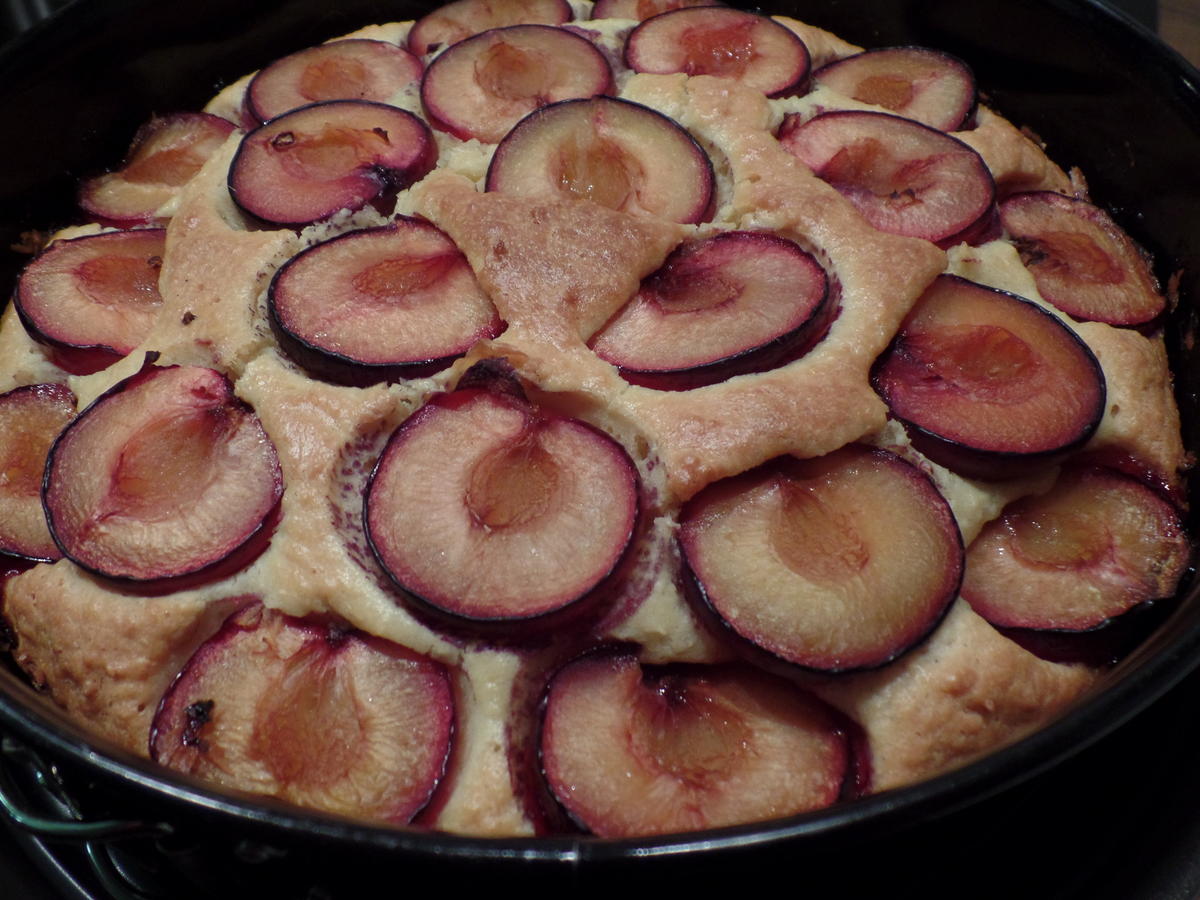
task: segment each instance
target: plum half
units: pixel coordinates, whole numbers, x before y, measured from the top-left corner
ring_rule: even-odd
[[[196,112],[187,112],[151,119],[136,133],[121,169],[83,181],[80,191],[80,205],[89,214],[103,221],[127,226],[155,222],[162,207],[175,197],[181,187],[197,173],[203,164],[236,129],[231,122],[211,114]]]
[[[406,50],[389,42],[366,39],[343,39],[307,48],[279,59],[259,71],[249,83],[245,97],[246,114],[254,123],[262,123],[299,107],[316,102],[347,99],[387,102],[407,86],[420,78],[423,70],[422,62]]]
[[[1047,191],[1015,194],[1000,204],[1000,222],[1016,245],[1043,298],[1073,318],[1123,326],[1145,325],[1159,317],[1167,305],[1140,250],[1106,213],[1088,202]]]
[[[27,266],[19,279],[13,302],[29,335],[53,349],[57,361],[75,374],[86,374],[104,368],[131,352],[150,332],[162,303],[157,283],[165,249],[165,229],[150,228],[125,231],[107,232],[54,242]]]
[[[613,18],[622,18],[642,21],[656,15],[681,8],[725,5],[719,0],[596,0],[593,6],[591,18],[595,20]]]
[[[393,643],[326,620],[288,617],[255,602],[234,613],[216,635],[198,649],[160,703],[151,728],[150,755],[159,763],[217,784],[335,813],[395,824],[407,823],[428,803],[446,768],[453,736],[454,704],[449,675],[442,665]]]
[[[286,352],[311,371],[337,381],[362,384],[428,374],[440,370],[480,340],[496,336],[504,326],[490,300],[479,285],[466,259],[449,237],[427,221],[401,217],[383,227],[350,232],[304,250],[278,270],[269,289],[269,313]]]
[[[899,656],[933,630],[956,595],[963,566],[962,539],[950,508],[928,477],[893,453],[850,444],[832,454],[807,461],[784,456],[745,474],[711,484],[688,502],[681,514],[679,543],[702,600],[726,628],[751,645],[798,667],[825,671],[845,671],[878,667]]]
[[[486,31],[455,44],[431,63],[422,82],[421,97],[431,123],[463,140],[476,139],[485,143],[498,143],[519,120],[536,109],[561,100],[583,98],[609,92],[612,86],[612,70],[601,52],[586,38],[561,28],[541,25],[520,25]]]
[[[604,837],[629,837],[728,826],[797,814],[829,806],[839,798],[849,767],[849,747],[836,715],[820,701],[786,681],[747,666],[642,667],[632,652],[598,651],[569,663],[554,676],[547,691],[540,741],[542,769],[553,794],[572,817],[590,831]]]
[[[437,148],[429,128],[419,117],[399,108],[371,101],[337,100],[311,104],[281,115],[245,135],[229,169],[228,184],[232,198],[247,213],[269,223],[298,226],[324,219],[343,209],[355,211],[372,203],[383,212],[396,193],[422,178],[436,165]]]
[[[783,147],[848,199],[875,228],[889,233],[922,238],[944,248],[976,240],[992,232],[994,224],[995,184],[989,170],[977,152],[954,137],[915,121],[887,113],[867,111],[837,110],[803,121],[794,114],[785,119],[778,136]]]
[[[1127,475],[1105,468],[1072,468],[1064,471],[1050,492],[1022,499],[1006,508],[1000,518],[989,523],[968,549],[962,594],[977,612],[999,627],[1077,631],[1094,629],[1145,603],[1173,595],[1191,557],[1190,543],[1178,510],[1155,491]]]
[[[973,71],[961,60],[945,52],[914,46],[874,49],[835,61],[814,73],[813,80],[859,102],[882,107],[890,112],[943,131],[954,131],[966,127],[976,107],[976,87]]]
[[[374,471],[365,495],[365,530],[379,562],[402,589],[442,613],[479,622],[527,620],[562,610],[585,597],[616,567],[632,537],[639,509],[638,482],[632,461],[617,441],[582,421],[538,410],[521,397],[494,389],[468,387],[437,396],[406,421],[391,438]]]
[[[37,384],[17,388],[0,395],[0,556],[9,555],[36,561],[60,559],[61,555],[49,532],[41,501],[41,487],[47,456],[53,443],[75,414],[76,400],[72,391],[62,384]]]
[[[904,423],[914,446],[929,458],[970,478],[999,478],[1058,460],[1087,441],[1099,425],[1106,404],[1106,386],[1102,368],[1086,344],[1056,317],[1026,299],[955,276],[941,275],[931,284],[905,319],[891,347],[876,362],[871,382],[897,419]]]
[[[415,22],[409,33],[408,46],[414,54],[421,56],[493,28],[524,24],[561,25],[573,19],[574,13],[567,0],[455,0],[434,10]]]
[[[825,271],[812,256],[791,240],[766,232],[730,231],[680,245],[661,268],[644,280],[638,294],[592,338],[591,345],[597,355],[619,367],[627,381],[653,387],[687,387],[716,381],[751,369],[766,368],[809,345],[824,332],[829,316],[829,282]]]
[[[795,33],[765,16],[723,6],[693,6],[663,13],[645,20],[630,33],[625,46],[625,63],[639,73],[707,75],[733,79],[770,97],[777,97],[800,92],[807,83],[810,67],[810,56],[807,47]]]
[[[710,218],[716,191],[712,163],[693,137],[673,120],[645,106],[607,96],[569,100],[545,106],[522,119],[497,146],[488,170],[485,189],[540,200],[585,199],[613,210],[693,224]]]
[[[230,382],[217,371],[200,367],[147,367],[106,392],[70,423],[54,443],[46,465],[42,498],[51,533],[63,554],[84,568],[103,576],[134,581],[151,581],[194,573],[227,558],[257,534],[283,494],[282,478],[277,453],[254,412],[234,395]]]

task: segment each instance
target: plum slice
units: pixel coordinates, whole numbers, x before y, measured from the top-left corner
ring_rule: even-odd
[[[647,107],[607,96],[569,100],[545,106],[522,119],[498,145],[489,167],[485,188],[539,200],[587,199],[605,207],[635,215],[657,217],[681,223],[698,223],[711,217],[716,186],[711,161],[692,136],[671,119]]]
[[[560,100],[584,98],[608,92],[612,86],[612,70],[601,52],[587,39],[562,28],[540,25],[519,25],[487,31],[457,43],[436,58],[426,71],[421,90],[423,104],[432,124],[464,140],[477,139],[486,143],[498,143],[521,118],[536,109]]]
[[[1057,318],[1026,299],[954,276],[941,275],[932,283],[904,321],[891,347],[877,360],[871,382],[897,419],[904,423],[915,446],[928,457],[971,478],[1000,478],[1035,464],[1054,462],[1086,442],[1098,427],[1106,402],[1106,383],[1098,361],[1081,339]]]
[[[1016,501],[982,531],[968,550],[962,594],[977,612],[999,627],[1079,631],[1097,628],[1138,606],[1173,594],[1192,556],[1188,536],[1177,509],[1149,486],[1111,469],[1078,467],[1065,470],[1050,492]]]
[[[408,45],[412,53],[421,56],[489,29],[522,24],[561,25],[573,19],[574,13],[567,0],[455,0],[438,8],[416,21],[409,34]]]
[[[681,245],[668,258],[663,267],[644,280],[638,294],[592,339],[592,348],[602,358],[618,366],[627,380],[649,386],[673,386],[680,374],[690,375],[685,384],[711,382],[754,368],[770,365],[821,333],[827,323],[828,277],[816,260],[793,241],[765,232],[730,231]]]
[[[393,824],[405,824],[426,805],[444,772],[452,741],[454,705],[449,675],[442,665],[393,643],[326,620],[293,618],[254,602],[233,614],[218,633],[198,649],[161,701],[150,732],[150,755],[162,765],[234,789],[276,797],[301,806]]]
[[[638,484],[632,460],[612,438],[579,420],[535,409],[523,399],[497,390],[469,387],[436,397],[395,431],[378,463],[365,495],[366,531],[378,560],[401,588],[443,613],[470,620],[525,620],[561,610],[586,596],[616,567],[632,537],[638,511]]]
[[[879,106],[893,113],[942,131],[957,131],[968,124],[975,109],[977,92],[973,72],[962,60],[941,51],[915,46],[904,46],[870,50],[830,63],[814,73],[813,80],[861,103]]]
[[[152,119],[141,127],[136,134],[122,166],[119,170],[86,180],[81,185],[80,204],[86,212],[107,222],[125,225],[143,224],[156,222],[158,211],[178,193],[179,189],[197,173],[203,164],[236,129],[228,120],[207,113],[186,112]]]
[[[344,39],[307,48],[277,60],[257,73],[248,85],[245,100],[246,112],[253,121],[262,123],[299,107],[316,102],[347,99],[386,102],[422,76],[422,62],[406,50],[388,42],[368,39]]]
[[[630,33],[625,46],[625,63],[637,73],[707,75],[733,79],[770,97],[776,97],[799,92],[806,85],[810,69],[810,57],[807,47],[795,33],[765,16],[723,6],[694,6],[660,14],[644,21]]]
[[[547,691],[540,745],[543,773],[553,793],[571,816],[592,832],[603,837],[624,837],[687,831],[766,820],[824,808],[838,800],[848,771],[849,748],[837,718],[823,703],[788,682],[747,666],[642,667],[631,652],[599,651],[570,662],[555,675]]]
[[[1043,298],[1075,319],[1097,321],[1119,326],[1143,325],[1156,319],[1167,306],[1142,253],[1105,212],[1085,201],[1050,192],[1029,192],[1010,196],[1000,206],[1000,222],[1015,243]]]
[[[83,373],[105,367],[131,352],[146,337],[153,325],[162,302],[157,282],[165,249],[165,229],[151,228],[97,234],[54,242],[25,268],[18,282],[14,302],[26,329],[35,339],[56,349],[58,357],[73,371]]]
[[[961,537],[949,506],[926,475],[891,452],[851,444],[827,456],[807,461],[785,456],[740,476],[714,483],[690,500],[681,514],[680,544],[703,601],[734,634],[787,663],[824,671],[843,671],[876,667],[895,659],[932,630],[956,595],[964,562]]]
[[[591,19],[623,18],[641,21],[662,13],[682,8],[725,5],[719,0],[597,0],[593,7]]]
[[[0,395],[0,553],[38,561],[50,561],[60,558],[61,554],[50,535],[41,501],[41,486],[47,456],[54,441],[75,415],[76,399],[70,388],[57,384],[37,384],[17,388]]]
[[[116,385],[75,418],[56,440],[47,461],[42,498],[51,532],[62,553],[81,566],[100,575],[134,581],[150,581],[194,573],[226,558],[258,532],[282,495],[282,478],[276,451],[253,411],[234,396],[230,382],[217,371],[200,367],[147,367]]]
[[[496,336],[504,325],[461,252],[449,237],[426,221],[403,217],[386,226],[347,233],[302,251],[277,271],[269,291],[269,313],[286,352],[313,372],[335,380],[362,384],[430,374],[443,368],[478,341]]]
[[[428,125],[407,111],[381,103],[355,100],[335,100],[308,105],[276,117],[245,136],[231,165],[228,180],[231,196],[244,211],[264,221],[282,225],[301,225],[324,219],[343,209],[354,211],[374,203],[383,213],[395,194],[426,175],[436,163],[437,149]]]
[[[926,239],[944,248],[974,240],[989,232],[994,218],[995,185],[989,170],[977,152],[952,136],[909,119],[881,112],[839,110],[820,114],[804,122],[794,115],[786,118],[778,136],[783,146],[821,178],[844,195],[875,228],[890,233]]]

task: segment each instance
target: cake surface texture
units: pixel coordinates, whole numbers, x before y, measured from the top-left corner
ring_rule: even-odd
[[[1136,639],[1144,610],[1173,596],[1191,557],[1183,520],[1185,453],[1162,332],[1167,304],[1145,255],[1033,138],[978,100],[969,64],[929,48],[861,48],[798,20],[676,0],[457,0],[414,22],[377,24],[295,53],[227,85],[204,109],[156,118],[135,136],[126,161],[80,186],[81,224],[57,232],[25,268],[0,324],[0,582],[15,664],[75,721],[106,742],[212,784],[361,820],[494,838],[583,832],[618,837],[684,832],[806,813],[952,771],[1034,732],[1087,694]]]

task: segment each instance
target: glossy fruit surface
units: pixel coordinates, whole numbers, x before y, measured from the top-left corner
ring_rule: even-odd
[[[556,674],[547,693],[541,737],[542,766],[551,789],[569,813],[590,831],[608,837],[647,835],[733,825],[789,815],[830,805],[839,797],[847,769],[848,749],[835,717],[822,703],[792,685],[756,670],[737,666],[641,667],[633,655],[600,652],[578,659]]]
[[[683,223],[699,223],[711,216],[715,185],[711,162],[695,140],[675,122],[648,107],[615,98],[600,97],[554,103],[529,115],[514,127],[495,150],[487,175],[486,189],[534,199],[581,199],[633,215],[657,217]]]
[[[297,619],[253,603],[233,615],[219,632],[197,650],[159,705],[150,737],[151,757],[170,768],[209,779],[227,787],[277,797],[303,806],[395,824],[407,823],[427,803],[445,770],[453,736],[454,704],[450,680],[444,666],[393,643],[321,619]]]
[[[1085,442],[1097,429],[1105,408],[1106,388],[1103,372],[1089,348],[1058,319],[1027,300],[953,276],[939,276],[907,317],[892,347],[878,361],[872,380],[894,415],[910,426],[910,434],[927,456],[972,478],[1009,475],[1020,462],[1047,462]]]
[[[364,39],[348,39],[321,44],[276,60],[256,74],[248,86],[245,101],[247,115],[256,122],[262,123],[304,105],[331,100],[360,100],[387,102],[421,77],[423,69],[421,61],[404,49],[388,42]]]
[[[996,626],[1076,631],[1098,627],[1141,604],[1172,595],[1191,558],[1191,547],[1178,510],[1139,481],[1108,469],[1073,469],[1062,475],[1049,492],[1024,499],[1008,507],[1000,518],[990,523],[969,548],[962,594],[976,610]]]
[[[49,532],[41,502],[41,488],[46,459],[52,445],[62,430],[75,415],[75,396],[68,387],[57,384],[37,384],[18,388],[0,395],[0,554],[34,560],[53,560],[62,557]]]
[[[332,101],[301,107],[272,120],[245,136],[231,165],[228,179],[231,196],[244,211],[267,222],[284,225],[302,225],[328,217],[341,210],[358,210],[371,203],[383,205],[400,190],[427,174],[435,165],[437,150],[428,126],[416,116],[401,109],[372,101]]]
[[[892,660],[930,632],[954,598],[961,578],[963,551],[958,528],[948,505],[927,477],[892,453],[851,445],[818,460],[783,458],[736,477],[712,484],[689,502],[681,515],[680,545],[704,602],[734,634],[783,660],[807,668],[835,671],[869,668]]]
[[[520,25],[486,31],[460,42],[433,60],[422,83],[422,103],[433,124],[464,140],[477,139],[486,143],[498,143],[520,119],[536,109],[558,101],[609,93],[613,86],[611,67],[600,51],[587,39],[565,29],[539,25]]]
[[[85,568],[108,577],[145,581],[193,573],[225,558],[255,535],[280,499],[283,487],[277,454],[254,412],[235,397],[228,379],[207,367],[147,367],[100,397],[71,423],[54,444],[46,468],[42,499],[53,536],[63,554]]]
[[[668,258],[663,267],[644,280],[640,291],[591,341],[592,348],[602,358],[620,367],[627,380],[650,386],[669,386],[681,374],[687,383],[715,380],[777,361],[820,335],[830,316],[828,276],[814,258],[792,241],[769,233],[728,231],[681,245]]]
[[[269,312],[288,353],[316,374],[357,384],[431,373],[444,367],[480,340],[497,336],[503,324],[460,251],[444,233],[424,220],[400,217],[387,226],[346,233],[309,248],[287,262],[275,275],[269,293]]]
[[[557,611],[583,598],[613,570],[632,537],[638,510],[638,486],[633,464],[621,446],[600,431],[576,419],[538,411],[516,397],[473,387],[439,396],[411,417],[392,437],[374,472],[365,500],[367,532],[379,561],[400,586],[443,612],[474,620],[526,619]]]
[[[77,358],[84,353],[109,364],[131,352],[150,333],[162,304],[158,283],[166,244],[166,229],[151,228],[107,232],[54,242],[25,268],[19,281],[14,301],[28,332],[67,356]]]
[[[203,164],[236,129],[231,122],[207,113],[187,112],[150,119],[136,134],[121,168],[109,173],[88,179],[80,185],[79,203],[87,213],[103,221],[124,226],[153,223],[160,219],[159,211],[175,197],[181,187],[197,173]]]
[[[779,135],[782,145],[851,202],[875,228],[894,234],[922,238],[946,248],[975,238],[985,227],[993,211],[995,188],[991,174],[978,153],[955,138],[911,120],[881,112],[837,111],[823,113],[803,122],[796,118],[786,119]]]

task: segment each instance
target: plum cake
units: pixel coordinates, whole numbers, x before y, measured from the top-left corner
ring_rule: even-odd
[[[23,269],[0,330],[0,530],[4,617],[16,666],[99,741],[218,787],[367,821],[490,836],[675,833],[793,816],[929,779],[1024,737],[1092,690],[1173,594],[1191,560],[1181,489],[1187,466],[1162,333],[1168,304],[1145,254],[1031,137],[979,101],[970,67],[926,47],[859,48],[813,26],[700,0],[457,0],[415,21],[372,26],[274,61],[222,90],[204,109],[156,117],[135,134],[125,160],[80,184],[80,222],[57,231]]]

